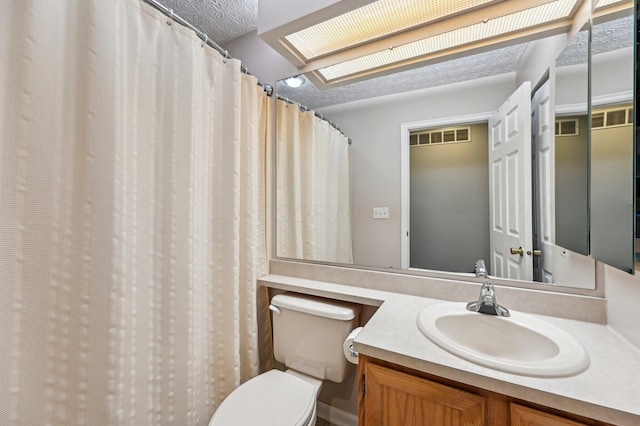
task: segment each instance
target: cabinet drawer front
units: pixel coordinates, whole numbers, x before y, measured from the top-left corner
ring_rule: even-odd
[[[586,426],[585,424],[571,420],[548,413],[513,403],[511,403],[510,406],[511,422],[511,426]]]
[[[428,425],[432,426],[445,425],[449,426],[464,425],[485,425],[485,398],[474,394],[374,364],[367,363],[365,367],[366,393],[364,397],[365,425],[419,426]]]

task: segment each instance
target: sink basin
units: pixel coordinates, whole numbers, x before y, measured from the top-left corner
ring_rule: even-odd
[[[589,366],[590,360],[587,352],[579,342],[567,333],[551,324],[523,313],[511,311],[511,317],[501,317],[468,311],[465,303],[447,302],[430,306],[422,310],[418,317],[418,327],[425,336],[444,349],[471,362],[505,372],[536,377],[559,377],[575,375],[583,371]]]

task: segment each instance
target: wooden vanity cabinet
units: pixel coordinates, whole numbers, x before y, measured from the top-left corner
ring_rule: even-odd
[[[378,425],[477,425],[485,425],[485,397],[478,395],[372,363],[365,364],[363,403],[359,425],[369,426]]]
[[[471,425],[476,426],[556,426],[605,425],[604,423],[532,404],[499,394],[437,377],[366,356],[361,354],[359,364],[360,393],[359,400],[359,426],[445,426]]]

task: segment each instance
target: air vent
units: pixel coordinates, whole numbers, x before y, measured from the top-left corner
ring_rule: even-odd
[[[555,136],[579,136],[579,119],[575,119],[562,119],[556,120],[555,127]]]
[[[594,111],[591,118],[593,129],[614,127],[632,125],[633,123],[633,107],[629,106],[630,107],[623,107],[606,110]]]
[[[597,113],[593,113],[592,116],[592,128],[602,128],[604,127],[605,117],[605,113],[603,112],[599,112]]]
[[[439,145],[452,143],[471,142],[470,135],[470,127],[457,127],[455,128],[432,129],[430,130],[414,131],[410,133],[410,146],[412,147],[430,145]]]

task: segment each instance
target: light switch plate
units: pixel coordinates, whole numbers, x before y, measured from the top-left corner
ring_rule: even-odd
[[[389,208],[387,207],[373,207],[373,218],[376,219],[388,219],[389,217]]]

